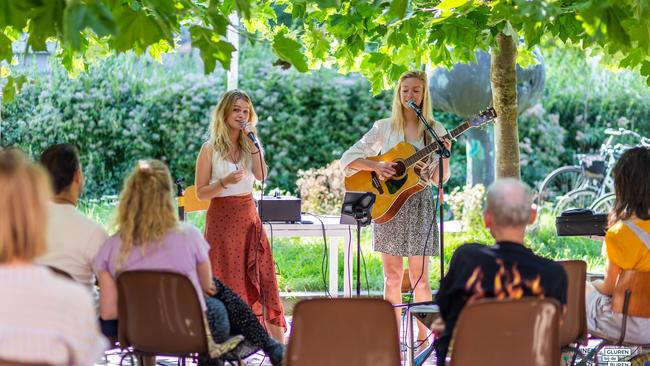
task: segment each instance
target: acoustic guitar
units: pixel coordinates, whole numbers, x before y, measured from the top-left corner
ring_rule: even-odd
[[[396,162],[393,167],[396,171],[395,175],[386,180],[381,180],[375,171],[360,171],[350,176],[345,178],[345,191],[371,192],[377,195],[372,210],[373,222],[382,224],[391,220],[408,198],[426,187],[426,181],[419,176],[419,172],[426,164],[422,160],[439,148],[435,142],[418,151],[413,145],[407,142],[401,142],[387,152],[367,159],[375,161]],[[494,108],[490,108],[470,118],[441,138],[446,139],[454,139],[469,129],[482,126],[495,119],[497,115]]]

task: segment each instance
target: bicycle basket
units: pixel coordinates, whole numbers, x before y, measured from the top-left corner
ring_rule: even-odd
[[[581,160],[581,165],[584,173],[586,177],[592,179],[599,178],[603,178],[605,174],[606,168],[606,164],[605,157],[600,155],[585,155]]]

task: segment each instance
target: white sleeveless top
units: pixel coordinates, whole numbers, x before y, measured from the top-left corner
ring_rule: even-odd
[[[237,183],[226,185],[226,188],[220,191],[216,196],[221,197],[246,194],[247,193],[252,193],[253,185],[255,179],[252,172],[252,167],[250,163],[245,163],[241,160],[237,165],[222,158],[217,152],[213,152],[212,157],[212,166],[210,183],[216,182],[220,179],[224,178],[229,174],[237,170],[239,165],[244,165],[245,173],[242,179]]]

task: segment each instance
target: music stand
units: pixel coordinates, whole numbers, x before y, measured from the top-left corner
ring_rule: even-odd
[[[361,293],[361,281],[360,276],[361,262],[360,233],[361,227],[369,225],[371,223],[372,217],[371,211],[375,200],[375,194],[368,192],[346,192],[343,202],[341,212],[341,224],[357,224],[357,297],[360,297]]]

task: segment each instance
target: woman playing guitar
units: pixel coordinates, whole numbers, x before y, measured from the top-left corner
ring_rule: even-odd
[[[401,286],[403,274],[403,257],[408,257],[409,278],[416,302],[430,301],[432,297],[428,271],[429,263],[429,256],[439,254],[437,225],[431,223],[435,217],[435,209],[431,189],[424,189],[413,195],[403,204],[396,215],[389,221],[381,224],[375,223],[373,233],[373,250],[381,252],[384,271],[384,298],[394,304],[401,303]],[[341,163],[347,177],[360,170],[374,171],[382,181],[396,174],[394,163],[390,162],[368,160],[367,158],[389,150],[402,141],[413,145],[419,150],[432,141],[431,136],[426,136],[424,127],[413,110],[408,107],[407,102],[412,99],[417,104],[428,121],[434,122],[433,118],[426,72],[415,70],[404,73],[400,78],[394,93],[391,117],[376,121],[366,134],[343,154]],[[439,178],[438,169],[439,157],[434,153],[425,161],[427,165],[420,173],[421,177],[430,184],[437,184]],[[418,339],[424,343],[427,338],[427,328],[418,322]],[[449,159],[443,159],[443,181],[447,180],[450,174]],[[440,137],[447,133],[438,121],[432,125]],[[443,140],[446,147],[451,149],[451,141]],[[399,330],[400,310],[396,310],[397,321]]]

